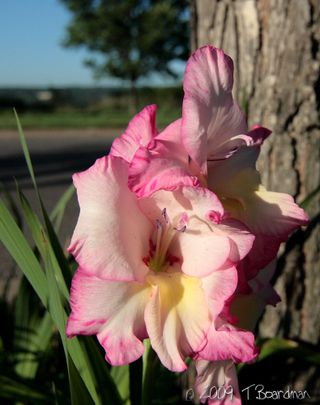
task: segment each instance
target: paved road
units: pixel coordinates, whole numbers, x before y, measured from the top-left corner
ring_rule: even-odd
[[[71,182],[71,175],[75,172],[86,169],[98,158],[108,153],[112,140],[121,133],[121,129],[58,129],[34,130],[25,131],[35,172],[42,196],[49,213],[61,195]],[[34,194],[19,141],[17,131],[6,131],[0,130],[0,180],[11,194],[15,196],[15,187],[14,178],[18,181],[33,206],[37,206]],[[60,240],[66,245],[70,237],[78,215],[78,206],[75,196],[67,208],[60,234]],[[9,256],[0,244],[0,292],[9,275],[15,276],[19,273],[15,268]]]

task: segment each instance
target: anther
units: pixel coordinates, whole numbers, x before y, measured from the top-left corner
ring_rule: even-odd
[[[164,219],[167,225],[169,223],[169,219],[168,217],[166,208],[165,207],[162,211],[162,214],[161,214]]]

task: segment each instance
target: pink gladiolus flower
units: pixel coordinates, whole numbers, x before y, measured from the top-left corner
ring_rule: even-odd
[[[74,182],[77,189],[80,207],[80,215],[69,249],[79,264],[71,289],[71,313],[67,327],[68,336],[79,334],[95,334],[106,351],[106,359],[113,365],[127,364],[139,358],[143,352],[143,339],[149,337],[152,346],[165,366],[174,371],[186,370],[185,357],[196,355],[207,360],[233,358],[237,361],[245,361],[256,356],[253,335],[249,332],[239,330],[218,318],[228,298],[235,292],[237,284],[237,272],[234,265],[247,254],[253,244],[253,237],[240,223],[223,219],[224,213],[222,205],[213,193],[205,189],[185,186],[174,192],[160,191],[147,198],[138,199],[128,188],[128,164],[121,158],[110,156],[98,160],[89,170],[74,176]],[[216,349],[208,341],[209,334],[213,336]]]
[[[136,147],[136,153],[130,156],[129,187],[139,196],[146,196],[159,189],[167,189],[172,190],[184,184],[201,185],[210,189],[218,196],[224,207],[226,214],[241,221],[256,237],[253,248],[242,266],[247,269],[244,274],[239,266],[242,290],[248,288],[247,281],[253,277],[275,257],[281,243],[286,240],[291,232],[302,225],[306,225],[308,221],[307,215],[294,201],[292,197],[286,194],[268,191],[261,185],[259,173],[256,169],[256,163],[262,143],[272,133],[267,129],[256,125],[249,131],[243,114],[232,97],[233,75],[233,61],[221,50],[208,45],[194,52],[188,62],[184,80],[185,95],[183,103],[182,120],[178,120],[169,126],[159,135],[154,127],[152,142],[146,143],[141,142]],[[151,133],[140,125],[140,133]],[[154,123],[155,108],[150,122]]]
[[[139,358],[144,352],[143,340],[149,338],[152,346],[164,366],[174,371],[186,370],[185,358],[190,357],[195,361],[197,372],[196,388],[200,394],[207,385],[232,384],[235,390],[233,401],[218,402],[209,398],[209,405],[220,403],[227,404],[241,404],[234,363],[252,361],[257,355],[252,331],[266,304],[275,305],[280,299],[269,283],[275,267],[270,264],[275,257],[281,243],[298,227],[307,223],[307,216],[288,194],[267,191],[261,184],[256,164],[262,144],[271,132],[265,128],[256,125],[249,131],[243,114],[232,96],[233,76],[233,62],[222,50],[207,45],[194,53],[188,61],[184,82],[184,95],[182,116],[160,132],[156,129],[156,105],[147,106],[133,118],[124,134],[114,141],[109,156],[100,159],[87,171],[74,175],[81,213],[69,249],[79,266],[72,283],[71,294],[71,313],[67,326],[68,337],[78,334],[96,335],[106,352],[106,360],[113,365],[127,364]]]

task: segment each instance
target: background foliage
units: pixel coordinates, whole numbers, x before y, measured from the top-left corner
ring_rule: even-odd
[[[100,77],[106,75],[126,80],[130,83],[134,103],[137,104],[137,95],[135,88],[137,80],[148,75],[153,72],[164,73],[176,77],[176,73],[169,62],[176,60],[186,60],[189,55],[189,41],[190,35],[188,2],[183,0],[67,0],[61,0],[71,12],[73,17],[67,28],[67,34],[63,45],[69,47],[77,47],[82,46],[98,55],[86,60],[86,64],[94,70],[96,76]]]

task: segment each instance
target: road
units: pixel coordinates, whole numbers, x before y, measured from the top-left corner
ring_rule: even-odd
[[[25,132],[32,160],[35,173],[42,197],[49,213],[63,192],[71,183],[71,177],[73,173],[86,169],[98,158],[108,153],[112,140],[121,133],[121,129],[52,129],[48,130],[26,130]],[[17,131],[11,130],[0,130],[0,181],[15,198],[15,178],[23,189],[32,206],[39,212],[36,199],[29,176],[19,140]],[[17,278],[19,271],[15,267],[9,255],[0,243],[0,293],[9,277],[14,279],[9,292],[11,297],[12,291],[16,290]],[[67,207],[65,215],[59,236],[63,244],[67,245],[75,225],[78,214],[78,204],[75,196]]]

